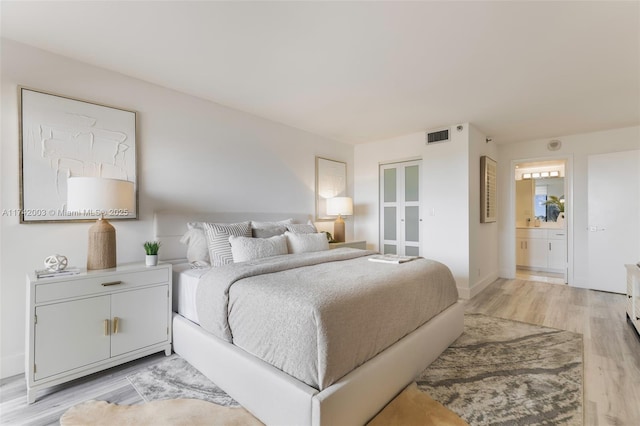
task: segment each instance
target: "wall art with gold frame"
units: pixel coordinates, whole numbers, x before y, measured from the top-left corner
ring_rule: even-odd
[[[480,160],[481,178],[480,198],[481,206],[481,215],[480,222],[483,223],[497,222],[497,165],[496,161],[487,156],[481,156]]]
[[[320,157],[316,157],[316,220],[335,220],[335,216],[329,216],[326,212],[326,199],[341,196],[347,196],[347,171],[345,162],[328,159]]]

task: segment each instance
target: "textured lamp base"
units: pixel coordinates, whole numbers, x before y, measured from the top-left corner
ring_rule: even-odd
[[[116,232],[114,227],[105,219],[98,219],[95,224],[90,227],[89,232],[89,237],[87,259],[87,269],[92,270],[107,269],[116,267]]]
[[[334,231],[333,236],[335,241],[338,242],[345,242],[345,223],[340,214],[334,223]]]

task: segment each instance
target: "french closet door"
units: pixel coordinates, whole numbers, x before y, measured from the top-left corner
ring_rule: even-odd
[[[421,160],[380,165],[380,251],[385,254],[412,255],[421,255],[420,241],[422,222],[420,218],[420,198]]]

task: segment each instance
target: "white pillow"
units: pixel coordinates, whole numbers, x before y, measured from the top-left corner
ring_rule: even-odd
[[[287,231],[285,234],[287,240],[288,252],[292,254],[296,253],[300,253],[320,251],[329,249],[328,239],[324,233],[316,233],[298,234]]]
[[[186,225],[188,229],[181,239],[180,242],[187,245],[187,258],[189,263],[196,264],[196,262],[201,265],[205,264],[209,266],[210,260],[209,255],[209,251],[204,231],[201,225],[195,222],[191,222]]]
[[[238,236],[251,237],[251,226],[249,221],[245,222],[232,224],[204,223],[204,227],[209,251],[210,262],[213,267],[220,266],[233,262],[233,257],[229,240],[229,236]]]
[[[234,263],[241,262],[273,256],[287,254],[287,241],[285,235],[280,235],[267,238],[254,238],[231,236],[229,238]]]

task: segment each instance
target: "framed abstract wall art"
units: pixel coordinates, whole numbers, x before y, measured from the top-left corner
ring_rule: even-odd
[[[95,220],[95,218],[71,215],[66,210],[67,178],[73,176],[100,177],[133,181],[137,200],[136,128],[136,112],[75,99],[19,86],[20,178],[20,223],[27,223]],[[109,219],[137,219],[137,201],[132,212]]]

